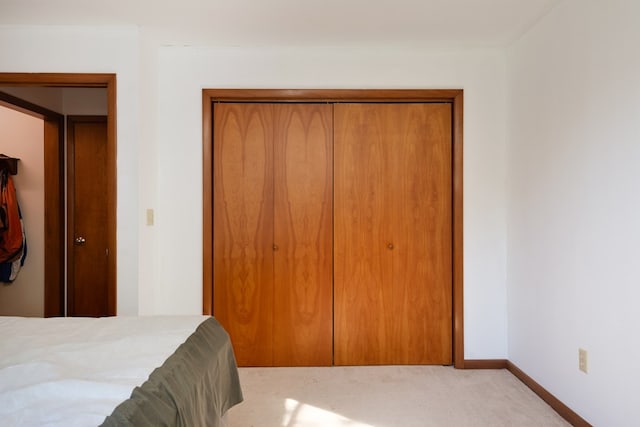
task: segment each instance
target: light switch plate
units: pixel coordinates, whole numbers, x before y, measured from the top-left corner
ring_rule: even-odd
[[[585,373],[588,373],[588,367],[587,360],[588,362],[587,355],[587,351],[581,348],[579,348],[579,370]]]

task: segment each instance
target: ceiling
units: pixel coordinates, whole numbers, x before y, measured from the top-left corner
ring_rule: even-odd
[[[229,46],[343,46],[349,47],[386,46],[475,46],[505,46],[523,34],[544,15],[562,0],[274,0],[0,0],[0,25],[70,25],[93,26],[138,26],[166,44]]]

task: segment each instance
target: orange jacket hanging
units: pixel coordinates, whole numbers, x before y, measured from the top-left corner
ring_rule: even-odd
[[[6,170],[0,171],[0,184],[1,188],[0,195],[0,263],[11,262],[21,255],[23,242],[22,229],[16,193],[12,178]]]

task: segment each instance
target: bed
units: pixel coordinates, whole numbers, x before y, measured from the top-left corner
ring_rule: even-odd
[[[162,316],[158,317],[61,318],[36,318],[0,317],[0,424],[8,426],[93,426],[97,425],[112,426],[173,426],[220,426],[226,411],[243,399],[229,336],[214,318],[205,316]]]

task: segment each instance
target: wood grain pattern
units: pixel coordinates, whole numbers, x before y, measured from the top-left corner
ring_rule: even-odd
[[[336,105],[334,112],[334,174],[334,363],[338,365],[351,364],[376,364],[380,358],[380,352],[392,331],[387,330],[383,315],[385,292],[384,284],[390,282],[391,260],[387,253],[387,246],[391,241],[386,225],[390,220],[385,182],[387,150],[378,126],[371,121],[370,114],[375,104],[357,106]]]
[[[386,89],[363,90],[337,89],[202,89],[203,111],[203,151],[207,150],[206,145],[212,140],[206,136],[213,126],[212,116],[204,113],[206,109],[204,105],[210,106],[218,102],[262,102],[266,101],[289,102],[447,102],[453,107],[453,138],[452,142],[453,148],[452,171],[453,181],[453,283],[453,309],[454,359],[456,368],[464,368],[464,353],[463,266],[463,107],[464,90],[460,89],[410,89],[406,90]],[[214,160],[210,157],[204,159],[204,175],[212,174]],[[213,244],[213,233],[205,233],[203,240],[204,248],[210,248]],[[205,204],[203,211],[205,221],[211,221],[211,207]],[[214,282],[205,275],[203,279],[203,287],[211,290]],[[213,263],[213,257],[203,257],[205,273]],[[208,199],[207,189],[212,192],[212,186],[204,186],[203,201]],[[205,308],[207,302],[203,300]],[[204,292],[203,297],[209,294]]]
[[[335,254],[334,277],[335,307],[334,329],[335,363],[339,365],[382,364],[451,364],[452,354],[451,159],[451,108],[449,104],[341,104],[335,106]]]
[[[214,108],[214,248],[214,314],[230,333],[239,364],[245,366],[277,366],[330,365],[332,360],[332,284],[331,280],[332,228],[332,161],[331,106],[312,104],[216,104]]]
[[[325,104],[275,104],[275,114],[274,179],[275,183],[274,230],[274,242],[278,249],[275,253],[274,350],[274,364],[278,366],[332,365],[332,180],[332,106]]]
[[[242,366],[271,366],[273,362],[273,199],[273,133],[272,106],[263,104],[222,104],[214,106],[214,195],[213,199],[214,219],[214,314],[230,334],[238,364]]]

